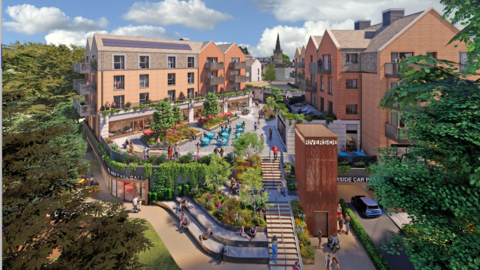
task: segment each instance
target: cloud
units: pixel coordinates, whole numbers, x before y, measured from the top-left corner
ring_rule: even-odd
[[[149,25],[136,26],[128,25],[130,26],[120,27],[110,32],[110,34],[115,35],[132,36],[136,36],[152,38],[168,38],[173,36],[173,34],[166,31],[166,29],[162,27],[149,26]]]
[[[380,0],[349,0],[343,1],[319,0],[255,0],[257,3],[256,8],[264,11],[271,12],[275,15],[276,19],[283,22],[310,21],[319,21],[328,19],[333,22],[342,22],[350,19],[354,20],[363,19],[372,19],[372,24],[381,22],[382,18],[382,11],[391,8],[405,8],[405,14],[410,14],[425,10],[432,7],[441,13],[444,7],[438,0],[397,0],[392,3],[392,1]]]
[[[56,7],[44,7],[38,8],[32,5],[24,4],[23,5],[11,6],[6,8],[5,12],[11,17],[13,21],[9,21],[3,22],[3,26],[8,30],[31,35],[39,33],[58,30],[81,31],[90,31],[107,27],[108,25],[108,20],[103,17],[97,21],[91,20],[81,17],[75,17],[72,21],[66,14]]]
[[[354,21],[352,20],[346,20],[345,22],[339,23],[334,23],[327,21],[319,21],[315,22],[311,21],[305,22],[302,27],[295,27],[278,25],[270,29],[269,28],[265,29],[260,39],[259,43],[255,46],[244,44],[240,45],[243,47],[246,46],[251,54],[258,57],[268,57],[272,55],[276,44],[277,32],[280,36],[280,42],[283,53],[292,58],[294,57],[296,48],[307,44],[310,35],[318,36],[323,35],[326,29],[353,29]]]
[[[189,27],[201,30],[208,29],[213,29],[216,23],[230,19],[230,15],[206,7],[206,5],[200,0],[178,1],[180,0],[164,0],[166,1],[156,3],[144,2],[136,2],[129,8],[128,12],[121,16],[126,20],[132,20],[138,23],[153,23],[166,26],[166,25],[179,24]]]

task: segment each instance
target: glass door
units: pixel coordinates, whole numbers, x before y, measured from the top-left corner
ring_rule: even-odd
[[[134,195],[134,183],[125,182],[125,201],[133,201]]]
[[[114,96],[114,103],[116,103],[116,108],[124,109],[124,95],[120,95],[122,96]]]

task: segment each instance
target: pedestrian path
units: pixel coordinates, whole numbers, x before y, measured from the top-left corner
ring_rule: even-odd
[[[278,185],[282,183],[281,172],[279,168],[279,158],[275,161],[266,159],[262,161],[263,183],[264,183],[263,187],[269,189],[271,189],[276,190]],[[272,192],[271,190],[269,191]]]
[[[404,212],[399,212],[397,213],[393,212],[389,214],[387,213],[386,213],[388,217],[392,220],[399,229],[402,229],[405,224],[409,224],[411,222],[411,218],[408,217],[408,213]]]

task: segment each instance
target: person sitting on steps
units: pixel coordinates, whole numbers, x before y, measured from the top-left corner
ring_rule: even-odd
[[[183,222],[180,226],[180,231],[179,229],[180,233],[182,230],[183,228],[185,232],[187,230],[189,225],[189,221],[187,216],[186,215]]]
[[[206,232],[204,234],[200,235],[200,241],[203,245],[203,240],[207,240],[211,235],[212,233],[210,227],[207,226],[206,228]]]

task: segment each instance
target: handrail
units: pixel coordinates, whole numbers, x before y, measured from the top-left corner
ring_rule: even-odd
[[[286,253],[285,242],[284,243],[283,227],[280,213],[279,200],[279,195],[277,195],[277,212],[280,223],[281,229],[281,236],[284,252],[284,256],[285,270],[287,267],[286,263],[287,263]],[[271,167],[271,171],[273,182],[274,184],[275,182],[275,176],[273,172],[273,163],[271,157],[271,151],[269,148],[269,158]],[[277,255],[278,253],[278,242],[277,244]],[[278,258],[278,255],[277,256]]]

